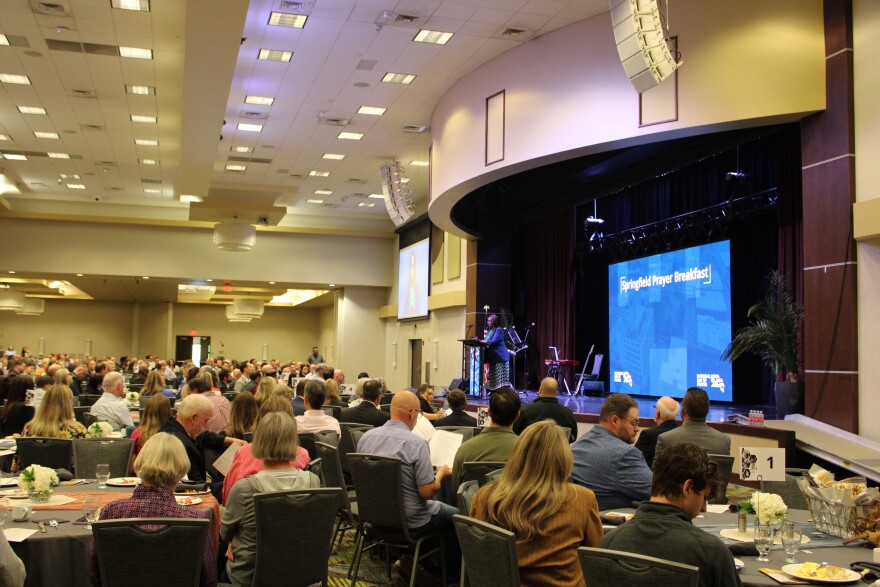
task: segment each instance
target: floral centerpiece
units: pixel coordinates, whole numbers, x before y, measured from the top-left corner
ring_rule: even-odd
[[[139,400],[140,400],[140,396],[139,392],[134,391],[130,391],[126,393],[126,398],[130,406],[138,407],[140,405]]]
[[[112,433],[112,426],[108,422],[102,421],[100,422],[96,422],[89,426],[88,431],[89,436],[93,438],[104,438],[111,437]]]
[[[756,515],[758,523],[763,525],[768,524],[770,525],[781,524],[784,519],[787,512],[787,507],[782,499],[779,495],[770,493],[764,493],[757,491],[752,493],[751,499],[740,503],[740,507],[741,511],[751,514]]]
[[[19,477],[19,487],[27,492],[30,500],[36,503],[44,503],[48,501],[52,494],[54,487],[58,486],[59,482],[58,476],[54,470],[50,468],[38,465],[31,465],[22,471]]]

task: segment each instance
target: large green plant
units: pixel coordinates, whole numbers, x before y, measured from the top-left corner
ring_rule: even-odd
[[[798,328],[804,316],[804,309],[794,301],[791,291],[783,274],[775,270],[770,273],[767,293],[764,298],[752,306],[748,312],[750,324],[738,330],[722,355],[722,359],[732,362],[745,353],[750,353],[760,358],[764,364],[772,369],[777,378],[782,374],[788,381],[795,382],[799,381],[800,366],[798,356]]]

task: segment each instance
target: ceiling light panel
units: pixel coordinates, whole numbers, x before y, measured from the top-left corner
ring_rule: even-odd
[[[421,29],[412,41],[419,42],[445,45],[452,37],[454,33],[448,32],[434,31],[425,29]]]
[[[64,179],[79,179],[82,177],[78,174],[60,174],[60,177]]]
[[[361,114],[375,116],[382,116],[386,112],[387,108],[379,107],[365,106],[361,106],[356,113]]]
[[[5,159],[9,160],[26,161],[27,159],[26,155],[10,153],[5,153],[4,156]]]
[[[139,95],[155,95],[155,87],[151,86],[133,85],[126,85],[125,87],[127,93]]]
[[[161,189],[151,188],[146,188],[143,190],[145,193],[156,194],[161,194]]]
[[[346,132],[345,131],[339,133],[337,138],[345,140],[361,140],[364,135],[362,134],[364,133]]]
[[[260,132],[264,126],[257,124],[239,123],[236,128],[241,131],[254,132]]]
[[[410,161],[409,165],[415,167],[426,167],[430,166],[428,161],[418,160],[413,160],[411,161]]]
[[[69,189],[85,190],[86,186],[82,184],[75,184],[70,183],[66,184]]]
[[[181,194],[179,198],[181,202],[188,203],[199,202],[203,201],[202,197],[195,195],[185,194]]]
[[[0,74],[0,82],[10,84],[27,85],[31,85],[30,79],[26,75],[6,74]]]
[[[394,83],[407,85],[412,83],[416,79],[416,75],[410,74],[395,73],[389,72],[382,78],[382,82],[387,83]]]
[[[158,146],[158,143],[159,144],[157,140],[147,139],[136,139],[135,141],[136,145],[141,146]]]
[[[5,46],[9,46],[10,44],[8,39],[6,35],[4,34],[0,34],[0,45]]]
[[[281,26],[293,28],[304,28],[308,17],[306,15],[280,12],[271,12],[268,24],[275,26]]]
[[[247,167],[246,165],[236,164],[228,164],[224,167],[227,171],[238,172],[242,172],[246,171]]]
[[[323,204],[325,200],[321,199],[307,199],[306,202],[312,204]]]
[[[7,141],[11,140],[10,135],[0,134],[0,141]]]
[[[384,199],[384,195],[382,194],[375,193],[373,194],[369,194],[369,196],[367,197],[374,199]]]
[[[153,159],[140,159],[139,162],[143,165],[159,165],[159,160]]]
[[[249,104],[253,104],[269,106],[273,105],[275,99],[270,97],[254,96],[250,96],[246,96],[245,102]]]
[[[121,57],[152,60],[153,56],[152,50],[147,48],[126,47],[120,46],[119,49],[119,53]]]
[[[319,189],[314,192],[317,195],[332,195],[334,191],[330,190]]]
[[[19,106],[18,110],[23,114],[46,115],[46,111],[43,107],[23,106]]]
[[[358,205],[358,207],[369,207],[371,208],[375,206],[375,204],[370,202],[359,202]]]
[[[342,160],[345,158],[345,154],[325,153],[322,156],[323,159],[334,160]]]
[[[264,60],[284,62],[288,62],[292,59],[293,52],[289,51],[280,50],[260,49],[258,57],[259,60]]]
[[[146,123],[155,124],[157,121],[157,117],[155,116],[135,115],[131,115],[131,121],[138,123]]]
[[[328,171],[311,170],[309,173],[309,176],[316,177],[328,177],[331,173]]]
[[[39,131],[35,131],[34,134],[36,138],[45,139],[59,139],[59,135],[57,133],[53,132]]]
[[[68,153],[54,152],[48,152],[47,154],[49,158],[60,159],[70,159],[70,155]]]
[[[150,12],[150,4],[149,0],[111,0],[111,7],[119,9]]]
[[[232,152],[241,153],[252,153],[255,149],[251,147],[239,146],[234,146],[230,149]]]

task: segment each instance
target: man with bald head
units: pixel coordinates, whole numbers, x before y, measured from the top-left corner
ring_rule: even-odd
[[[638,439],[635,445],[643,454],[648,467],[652,467],[654,458],[658,435],[676,428],[678,424],[676,420],[679,409],[679,403],[672,398],[667,396],[659,398],[655,407],[654,421],[657,425],[654,427],[646,429],[640,431]]]
[[[410,530],[417,535],[423,531],[439,529],[443,530],[447,561],[453,561],[457,558],[450,548],[457,546],[451,517],[459,512],[457,508],[432,499],[440,489],[442,480],[452,474],[450,467],[443,464],[434,474],[427,441],[412,433],[420,412],[420,404],[417,396],[408,390],[395,393],[391,403],[390,420],[382,426],[370,430],[363,435],[357,445],[357,452],[394,457],[401,460],[401,492],[405,514]],[[400,563],[405,567],[403,558]]]
[[[573,413],[568,407],[560,405],[557,397],[558,381],[551,377],[546,377],[541,382],[537,398],[531,403],[521,409],[520,416],[514,424],[514,432],[518,435],[522,433],[525,428],[534,423],[549,419],[553,419],[558,425],[569,429],[569,442],[574,442],[577,437],[578,426]]]

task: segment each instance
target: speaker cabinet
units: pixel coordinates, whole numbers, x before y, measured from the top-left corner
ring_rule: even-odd
[[[629,80],[640,94],[660,83],[672,74],[682,63],[675,61],[666,40],[656,0],[609,0],[614,35],[620,59]]]

